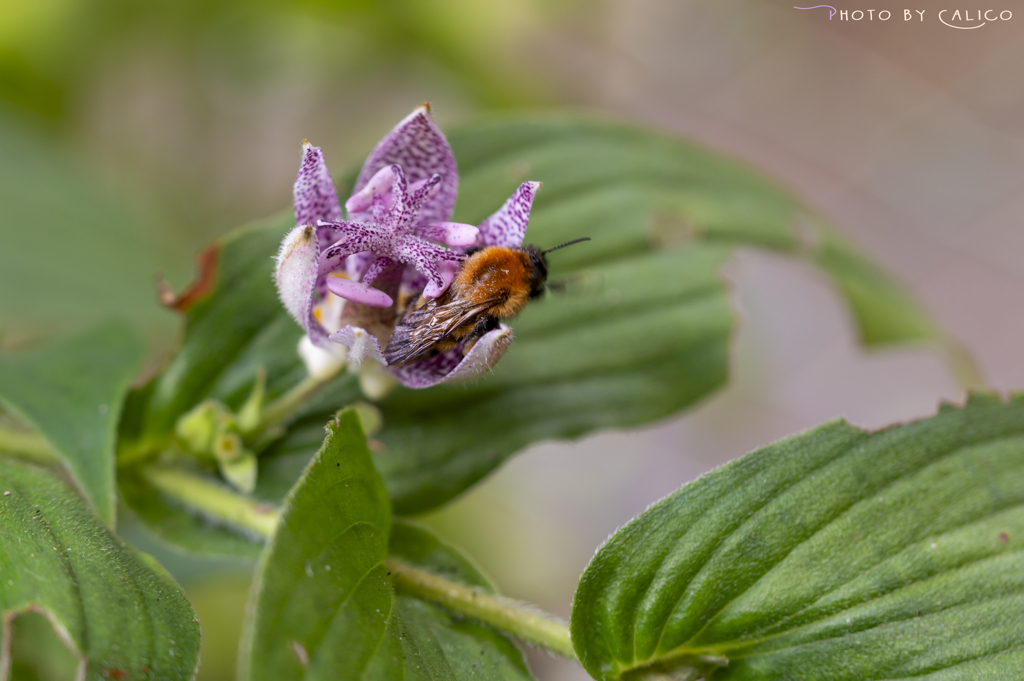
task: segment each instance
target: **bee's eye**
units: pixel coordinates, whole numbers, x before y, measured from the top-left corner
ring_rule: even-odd
[[[543,282],[547,276],[547,265],[544,256],[540,252],[533,250],[529,250],[529,256],[534,272],[533,274],[535,279],[539,280],[541,289],[543,289]]]

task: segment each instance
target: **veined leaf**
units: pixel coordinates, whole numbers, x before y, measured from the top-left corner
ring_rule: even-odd
[[[359,678],[379,680],[460,679],[528,680],[532,678],[516,646],[491,628],[455,617],[439,607],[409,595],[395,594],[383,560],[389,554],[446,578],[493,591],[486,579],[464,558],[424,530],[404,523],[390,524],[387,496],[373,465],[354,411],[345,411],[329,427],[325,444],[288,496],[280,524],[264,553],[252,591],[252,614],[243,643],[242,679],[318,679]]]
[[[594,240],[551,255],[551,280],[565,282],[565,290],[530,304],[513,325],[517,340],[492,374],[470,385],[442,386],[420,391],[397,389],[379,405],[385,420],[374,459],[398,514],[420,513],[448,501],[492,471],[513,453],[539,440],[578,437],[595,430],[642,424],[674,414],[716,391],[726,380],[734,316],[719,268],[737,246],[763,247],[812,261],[830,275],[849,302],[866,344],[936,338],[934,327],[902,290],[832,233],[796,199],[742,165],[671,137],[620,125],[566,119],[522,118],[498,120],[454,131],[449,137],[460,166],[460,197],[454,220],[477,224],[495,210],[522,180],[544,181],[533,208],[527,242],[547,246],[586,235]],[[219,260],[209,284],[188,309],[185,344],[145,395],[139,391],[140,418],[122,433],[124,442],[159,446],[169,435],[178,416],[212,395],[236,407],[251,388],[257,366],[266,366],[270,398],[293,386],[304,373],[294,349],[302,333],[279,304],[272,281],[273,256],[293,221],[289,215],[218,241]],[[336,409],[358,398],[354,379],[341,377],[261,459],[258,493],[278,500],[320,445],[320,426]]]
[[[143,345],[132,328],[124,323],[107,323],[83,334],[50,345],[30,353],[0,357],[0,401],[37,429],[59,455],[100,518],[110,527],[114,525],[116,499],[115,492],[114,439],[122,405],[129,383],[137,371],[144,354]]]
[[[675,678],[744,679],[793,679],[1018,678],[1024,668],[1024,394],[1005,402],[978,394],[963,408],[943,407],[935,417],[870,434],[838,421],[770,445],[688,484],[625,525],[600,549],[582,576],[572,609],[572,640],[583,665],[597,679],[641,678],[667,674]]]
[[[383,640],[392,602],[392,590],[382,563],[386,557],[390,512],[385,489],[372,463],[356,414],[348,410],[327,426],[327,439],[286,499],[278,527],[263,552],[251,591],[250,616],[243,638],[239,677],[245,681],[263,679],[359,679]]]
[[[551,279],[565,281],[567,290],[531,304],[513,324],[517,340],[490,377],[468,386],[443,386],[425,391],[396,391],[384,403],[383,451],[375,457],[397,513],[424,512],[458,495],[517,451],[539,440],[577,437],[596,430],[646,423],[676,413],[715,391],[726,381],[734,315],[718,268],[736,246],[760,246],[810,260],[828,274],[850,303],[864,342],[869,345],[939,338],[934,326],[900,287],[837,237],[796,199],[740,164],[674,138],[625,126],[566,119],[504,119],[455,131],[449,137],[460,166],[460,195],[455,220],[478,225],[524,179],[544,181],[532,210],[527,242],[545,246],[588,235],[593,241],[551,255]],[[286,439],[280,452],[294,451]]]
[[[42,611],[82,658],[82,679],[159,679],[187,681],[193,677],[198,662],[200,635],[195,615],[180,588],[155,561],[125,545],[100,524],[74,491],[47,470],[0,458],[0,612],[5,622],[19,612]],[[6,640],[0,655],[0,676],[4,676],[9,648]]]

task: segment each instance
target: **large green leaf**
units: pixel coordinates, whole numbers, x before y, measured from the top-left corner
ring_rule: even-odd
[[[904,679],[1019,678],[1024,665],[1024,394],[1007,401],[975,395],[965,408],[944,407],[936,417],[870,434],[838,421],[764,448],[686,485],[624,526],[599,551],[582,576],[572,611],[572,641],[585,668],[597,679],[641,678],[647,673],[686,678],[708,670],[711,679]]]
[[[375,459],[397,513],[420,513],[453,498],[523,447],[543,439],[577,437],[594,430],[641,424],[676,413],[713,392],[726,381],[734,314],[718,268],[738,245],[769,248],[813,261],[831,276],[849,301],[866,343],[918,340],[935,336],[930,322],[894,283],[836,237],[793,197],[742,165],[662,134],[579,119],[504,119],[455,131],[449,137],[461,168],[457,220],[477,224],[496,209],[523,179],[544,181],[531,217],[527,241],[546,246],[584,235],[594,240],[551,255],[551,279],[565,281],[565,290],[532,304],[513,324],[517,340],[492,375],[470,385],[445,386],[419,391],[398,389],[380,404],[385,421]],[[177,416],[210,395],[237,406],[251,387],[258,366],[266,366],[271,398],[295,383],[304,372],[294,351],[301,332],[280,306],[272,282],[272,257],[292,222],[290,215],[232,235],[218,242],[219,262],[209,290],[187,312],[186,338],[180,352],[140,399],[139,419],[123,432],[124,440],[154,450],[167,440]],[[358,396],[351,374],[337,381],[262,459],[259,494],[278,500],[320,445],[322,424],[332,412]]]
[[[496,631],[478,623],[454,616],[441,608],[409,595],[399,593],[395,596],[384,639],[366,673],[366,678],[387,681],[451,679],[470,679],[504,681],[532,679],[521,653],[511,641]],[[392,527],[389,545],[390,554],[408,563],[451,580],[492,592],[493,588],[470,562],[423,529],[401,522],[395,522]]]
[[[382,482],[374,469],[355,413],[347,410],[328,426],[328,436],[321,450],[288,496],[280,524],[262,558],[252,592],[252,614],[243,643],[242,679],[317,679],[352,678],[404,680],[466,678],[525,681],[532,679],[520,653],[512,642],[489,627],[455,617],[439,607],[409,595],[395,594],[383,561],[388,553],[414,566],[485,591],[494,591],[488,581],[464,558],[424,530],[404,523],[390,524],[388,502]]]
[[[392,603],[392,591],[382,562],[386,558],[390,511],[384,487],[374,468],[355,413],[348,410],[327,426],[327,436],[322,448],[287,497],[278,528],[266,546],[257,569],[251,593],[250,616],[243,638],[239,677],[245,681],[263,679],[359,679],[383,639]]]
[[[0,614],[5,620],[22,611],[43,611],[82,658],[86,679],[159,679],[187,681],[192,678],[198,661],[200,636],[195,616],[180,588],[155,561],[125,545],[100,524],[73,491],[49,471],[0,458]]]
[[[60,456],[100,518],[112,528],[115,515],[114,452],[115,434],[123,400],[130,381],[138,370],[144,353],[143,345],[132,328],[122,323],[107,323],[83,334],[50,345],[30,353],[0,357],[0,401],[40,431]]]
[[[567,281],[567,290],[533,304],[513,323],[517,340],[491,376],[469,386],[444,386],[424,391],[397,391],[382,404],[386,427],[378,437],[385,450],[375,458],[398,514],[422,512],[451,499],[526,445],[543,439],[576,437],[594,430],[645,423],[675,413],[714,391],[726,381],[734,315],[718,268],[736,245],[754,245],[806,258],[823,268],[850,302],[864,341],[869,344],[936,338],[929,320],[898,286],[830,232],[794,198],[743,166],[671,137],[618,125],[557,119],[500,120],[454,132],[449,137],[460,165],[460,197],[455,219],[477,225],[525,179],[544,181],[531,215],[528,242],[547,246],[585,235],[594,240],[551,255],[552,279]],[[311,452],[309,435],[298,429],[272,454],[304,460]]]

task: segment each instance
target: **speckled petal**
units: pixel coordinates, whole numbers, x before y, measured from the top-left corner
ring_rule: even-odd
[[[446,244],[453,247],[467,247],[476,244],[479,232],[477,227],[469,224],[450,222],[438,222],[421,228],[416,231],[417,236]]]
[[[349,325],[330,335],[329,339],[348,348],[347,360],[350,367],[357,367],[366,359],[372,359],[383,365],[387,364],[380,347],[378,339],[363,328]]]
[[[320,229],[330,228],[334,238],[339,239],[322,250],[319,260],[319,276],[323,276],[347,266],[345,260],[354,254],[371,250],[372,246],[380,240],[377,232],[372,225],[361,223],[335,222],[333,223],[321,223]]]
[[[439,267],[440,263],[444,261],[460,261],[466,259],[464,255],[434,244],[418,237],[408,236],[399,243],[395,245],[393,258],[411,264],[418,271],[425,275],[439,287],[443,290],[445,286]]]
[[[427,388],[442,382],[454,382],[470,380],[482,376],[492,369],[508,348],[513,338],[512,328],[502,323],[498,328],[484,335],[463,358],[457,349],[441,354],[429,359],[409,365],[389,368],[393,375],[404,385],[411,388]]]
[[[293,198],[297,225],[308,224],[317,225],[319,220],[332,221],[341,220],[341,211],[335,187],[329,174],[320,148],[313,146],[306,140],[303,145],[303,156],[299,171],[293,187]],[[318,227],[318,237],[324,236]]]
[[[520,185],[512,195],[499,210],[484,221],[479,228],[478,246],[495,246],[518,247],[522,245],[525,235],[534,197],[541,184],[540,182],[527,182]]]
[[[424,105],[415,110],[380,141],[369,155],[361,171],[355,186],[355,193],[360,192],[380,169],[387,165],[396,164],[402,167],[410,184],[426,179],[436,173],[441,175],[440,183],[423,205],[416,224],[423,225],[449,219],[454,208],[458,183],[458,177],[455,159],[447,140],[430,118],[428,106]]]
[[[426,298],[436,298],[443,294],[450,284],[459,268],[459,263],[448,261],[443,261],[439,263],[439,268],[443,281],[443,286],[439,287],[432,281],[428,280],[423,288],[422,295]]]
[[[286,309],[306,331],[314,343],[321,344],[326,335],[322,329],[312,316],[313,296],[317,278],[319,256],[316,236],[312,225],[297,226],[287,235],[282,244],[276,260],[275,277],[279,296]]]

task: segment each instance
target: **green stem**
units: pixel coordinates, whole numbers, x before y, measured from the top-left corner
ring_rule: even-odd
[[[385,566],[394,579],[396,589],[489,625],[569,659],[575,659],[568,628],[564,623],[531,607],[441,577],[394,558],[385,560]],[[279,513],[276,509],[228,489],[203,476],[184,470],[153,465],[142,469],[143,477],[159,491],[217,522],[232,526],[268,539],[278,522]]]
[[[211,519],[257,535],[265,539],[271,535],[278,522],[279,513],[274,507],[261,503],[231,490],[207,477],[182,469],[152,465],[141,469],[142,475],[152,486],[165,495],[171,497]]]
[[[33,432],[13,430],[0,427],[0,450],[5,454],[44,465],[52,465],[58,463],[59,459],[47,441],[41,436]]]
[[[333,370],[327,371],[317,376],[309,375],[285,393],[269,404],[262,411],[258,425],[251,432],[245,433],[247,442],[258,442],[262,436],[285,422],[296,412],[303,407],[310,398],[345,368],[345,363],[339,363]]]
[[[540,613],[534,608],[446,579],[393,558],[385,560],[385,566],[394,579],[397,589],[507,632],[522,640],[539,646],[569,659],[576,659],[567,625],[552,616]]]

